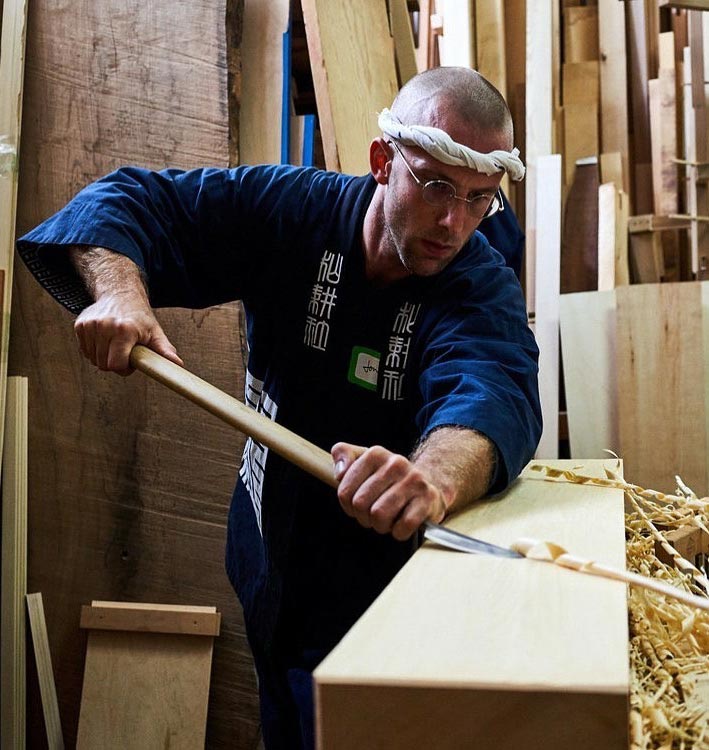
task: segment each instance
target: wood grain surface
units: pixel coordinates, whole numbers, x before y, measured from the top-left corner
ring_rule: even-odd
[[[449,552],[427,544],[420,550],[315,672],[320,749],[435,747],[439,750],[465,747],[526,748],[627,748],[628,638],[625,586],[522,560]],[[459,531],[505,546],[524,534],[557,542],[568,549],[625,568],[623,497],[621,491],[535,481],[527,471],[504,495],[459,514],[449,525]],[[602,462],[585,462],[579,473],[599,473]],[[551,462],[569,468],[579,462]]]
[[[231,429],[188,407],[175,395],[138,374],[126,379],[97,372],[80,357],[72,330],[72,317],[49,298],[22,267],[17,267],[10,350],[11,372],[30,376],[29,579],[31,590],[43,591],[65,736],[69,747],[75,742],[84,655],[78,627],[81,605],[93,599],[185,602],[217,606],[224,616],[215,649],[207,747],[253,747],[259,734],[255,683],[240,611],[223,569],[226,515],[241,450],[240,440]],[[21,163],[18,229],[23,233],[64,205],[82,186],[123,163],[157,168],[228,164],[227,82],[223,3],[204,2],[99,4],[76,0],[59,4],[38,0],[31,2],[23,141],[25,157]],[[227,306],[203,311],[161,311],[160,320],[189,367],[233,395],[243,395],[243,371],[237,307]],[[30,732],[36,740],[42,722],[30,722]],[[27,710],[38,710],[35,698]]]

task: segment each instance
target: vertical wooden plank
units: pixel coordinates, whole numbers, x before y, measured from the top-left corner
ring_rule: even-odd
[[[373,0],[364,5],[355,5],[345,0],[303,0],[303,11],[327,168],[351,174],[365,174],[369,171],[368,152],[370,140],[379,134],[376,113],[391,104],[398,89],[394,56],[393,41],[390,35],[385,0]],[[352,71],[361,71],[362,75],[352,78]]]
[[[688,162],[684,169],[686,177],[685,205],[689,215],[697,216],[697,167],[695,163],[697,159],[696,150],[695,115],[692,100],[692,70],[689,47],[685,47],[683,51],[683,82],[682,89],[684,132],[684,159]],[[689,241],[692,273],[698,278],[699,270],[698,237],[698,222],[692,220],[689,232]]]
[[[216,648],[207,741],[212,748],[256,745],[259,731],[256,685],[241,612],[224,572],[225,523],[240,456],[239,441],[229,429],[176,406],[175,396],[138,375],[125,379],[97,373],[78,353],[70,315],[50,299],[21,265],[17,267],[10,342],[10,373],[29,375],[29,453],[29,589],[42,591],[57,677],[57,691],[67,745],[75,743],[82,677],[83,645],[75,631],[80,604],[93,598],[171,601],[208,601],[224,612],[224,627]],[[30,14],[18,207],[18,232],[23,233],[63,206],[80,187],[122,164],[135,163],[148,167],[225,165],[229,164],[228,77],[223,2],[143,3],[133,0],[117,5],[77,0],[60,3],[32,0]],[[161,310],[159,317],[172,341],[201,376],[233,395],[243,398],[243,365],[236,305],[197,311]],[[28,723],[28,745],[39,747],[41,726]]]
[[[615,286],[626,285],[630,283],[628,249],[628,231],[629,211],[630,207],[629,196],[624,191],[620,190],[616,192],[616,226],[615,255]]]
[[[615,184],[617,190],[623,190],[623,174],[624,176],[622,156],[619,152],[613,152],[611,153],[601,153],[600,158],[600,179],[601,183],[612,182]]]
[[[440,66],[458,66],[476,68],[477,63],[475,43],[473,0],[437,0],[436,7],[438,14],[442,16],[443,27],[439,42]]]
[[[598,198],[599,174],[597,160],[593,158],[577,163],[574,179],[569,190],[564,211],[561,258],[561,293],[597,290],[598,270]]]
[[[537,242],[540,250],[537,255],[535,333],[540,352],[539,361],[539,386],[544,428],[535,454],[537,458],[551,459],[558,458],[559,370],[559,314],[560,268],[561,204],[561,155],[542,156],[537,160],[538,194],[535,202],[536,212]]]
[[[617,152],[621,154],[623,182],[619,187],[627,193],[629,189],[629,143],[628,136],[629,128],[627,102],[627,61],[624,4],[614,0],[599,0],[598,8],[599,28],[600,85],[600,121],[601,125],[600,140],[600,148],[603,153]]]
[[[244,0],[243,31],[241,47],[242,59],[241,82],[242,91],[240,111],[239,144],[239,157],[242,164],[281,163],[281,131],[283,84],[283,65],[282,38],[288,27],[289,0]]]
[[[507,100],[511,110],[515,133],[515,143],[523,152],[522,157],[526,162],[526,145],[524,103],[525,73],[525,34],[526,0],[505,0],[504,7],[505,18],[511,20],[505,24],[505,51],[507,82]],[[524,183],[510,183],[510,199],[521,224],[525,225],[524,202]]]
[[[1,578],[0,649],[0,747],[4,750],[25,750],[26,696],[25,649],[25,597],[27,593],[27,473],[28,385],[26,378],[10,377],[7,382],[7,407],[5,415],[5,436],[2,460],[2,535],[0,549],[2,553]]]
[[[535,4],[534,11],[526,14],[526,60],[525,129],[527,168],[525,198],[525,285],[528,311],[535,312],[537,233],[536,223],[537,167],[538,157],[551,154],[552,138],[552,0],[543,0]]]
[[[579,459],[607,457],[606,450],[620,451],[618,431],[618,408],[617,371],[615,359],[615,310],[616,304],[615,291],[561,294],[560,305],[560,328],[565,390],[571,457]]]
[[[42,596],[41,592],[27,595],[26,600],[42,703],[46,733],[46,740],[49,750],[63,750],[64,743],[59,713],[55,684]]]
[[[629,95],[632,115],[632,189],[631,194],[633,214],[653,213],[650,130],[648,93],[648,55],[644,6],[643,0],[634,0],[623,4],[626,14],[628,49],[628,72],[630,83]]]
[[[488,80],[505,96],[507,95],[507,75],[505,55],[505,13],[503,0],[475,0],[475,24],[477,63],[477,70]]]
[[[657,283],[661,281],[664,275],[664,263],[662,251],[661,237],[659,232],[639,232],[629,234],[629,255],[630,275],[633,283]]]
[[[617,189],[613,182],[599,185],[598,194],[598,291],[605,291],[615,288],[616,242],[616,216],[617,202],[616,197]]]
[[[564,8],[564,63],[575,63],[599,59],[599,6],[588,6],[568,6]]]
[[[701,291],[698,283],[676,284],[641,284],[617,289],[617,360],[620,446],[626,473],[638,484],[666,492],[673,492],[676,474],[701,497],[707,493],[706,432],[704,388],[697,385],[704,382],[704,370]]]
[[[709,163],[709,119],[707,115],[707,84],[706,68],[709,64],[709,56],[704,49],[704,41],[709,35],[705,34],[704,21],[705,12],[691,11],[688,16],[690,47],[692,104],[694,113],[694,130],[696,163],[701,164]],[[709,277],[709,222],[694,222],[696,227],[697,259],[697,278],[702,279]],[[696,179],[696,215],[709,216],[709,184],[706,180]]]
[[[431,24],[430,19],[433,0],[419,0],[418,25],[418,29],[416,51],[416,60],[418,72],[422,72],[428,69],[429,45],[431,33]]]
[[[5,395],[8,366],[9,328],[14,259],[14,249],[18,187],[18,171],[23,100],[23,83],[27,20],[27,0],[5,0],[2,9],[2,25],[0,41],[0,269],[3,273],[2,279],[3,287],[0,294],[2,301],[0,339],[0,454],[2,450],[2,427],[4,423]]]
[[[656,214],[664,216],[677,213],[678,208],[677,197],[677,168],[675,160],[677,153],[675,91],[674,70],[660,69],[659,78],[650,80],[648,84],[650,115],[652,156],[653,198]]]
[[[402,86],[411,78],[418,73],[411,22],[406,0],[388,0],[391,31],[394,41],[396,63],[399,76],[399,81]]]

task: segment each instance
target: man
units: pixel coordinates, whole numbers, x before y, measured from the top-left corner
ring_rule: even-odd
[[[245,304],[249,343],[246,398],[250,405],[312,441],[331,450],[339,486],[336,494],[254,441],[248,440],[229,516],[226,569],[241,601],[258,674],[265,747],[293,749],[312,745],[311,671],[397,572],[416,547],[418,528],[507,485],[531,457],[541,430],[536,378],[536,351],[517,278],[476,229],[497,210],[498,236],[503,171],[520,180],[524,170],[513,146],[510,114],[500,94],[474,70],[444,67],[414,77],[379,118],[384,135],[370,145],[371,175],[358,178],[289,166],[154,172],[124,168],[85,189],[62,211],[19,241],[18,249],[45,286],[71,310],[81,311],[74,326],[83,354],[101,369],[128,375],[131,347],[140,342],[178,363],[182,361],[152,313],[155,306],[201,307],[239,298]],[[70,282],[75,268],[84,285]]]

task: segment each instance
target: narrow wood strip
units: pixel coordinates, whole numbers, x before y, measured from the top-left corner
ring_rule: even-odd
[[[35,657],[49,750],[63,750],[64,746],[62,731],[48,639],[42,597],[41,593],[27,594],[26,599]]]
[[[527,165],[527,172],[525,192],[525,270],[527,305],[530,314],[535,311],[537,232],[536,222],[537,159],[552,152],[552,0],[540,0],[535,6],[535,12],[526,14],[526,77],[525,100],[525,142]]]
[[[288,29],[289,0],[244,0],[243,32],[241,46],[241,80],[242,92],[239,116],[239,155],[241,164],[280,164],[281,146],[283,62],[282,53],[283,35]]]
[[[599,0],[600,99],[600,147],[602,152],[617,152],[621,155],[623,183],[618,187],[629,193],[629,128],[627,98],[627,60],[624,4],[615,0]]]
[[[218,636],[220,631],[221,613],[174,611],[159,609],[99,607],[83,605],[81,613],[80,627],[86,629],[130,631],[156,633],[166,633],[203,636]]]
[[[26,638],[25,597],[27,593],[27,471],[28,387],[27,378],[13,377],[8,379],[7,406],[5,417],[5,438],[2,462],[2,539],[0,547],[2,554],[2,565],[0,629],[0,736],[2,750],[12,750],[25,747],[26,695],[25,649]]]
[[[2,20],[0,42],[0,142],[7,153],[0,159],[0,269],[4,270],[2,301],[2,327],[0,331],[0,452],[2,448],[9,341],[11,298],[15,236],[19,154],[21,123],[27,15],[27,0],[6,0],[2,5]]]
[[[537,242],[545,251],[537,255],[536,292],[535,334],[540,349],[539,366],[539,386],[544,428],[535,456],[547,458],[557,458],[559,447],[558,415],[559,411],[559,310],[560,276],[561,212],[561,155],[555,154],[537,158],[537,183],[536,212]]]
[[[477,70],[505,96],[507,91],[507,70],[505,54],[505,17],[504,0],[476,0],[474,9],[475,17],[476,48],[477,58]]]
[[[406,0],[388,0],[392,36],[394,40],[394,45],[399,81],[402,86],[418,73],[411,22]]]
[[[628,218],[628,230],[631,234],[636,233],[684,229],[688,228],[690,224],[688,217],[681,217],[677,215],[669,216],[662,216],[651,214],[636,215]]]
[[[615,183],[600,184],[598,194],[598,291],[612,290],[615,286],[616,242],[616,212],[617,208],[616,193],[617,193]]]
[[[628,241],[628,231],[629,211],[630,203],[628,194],[621,190],[617,192],[616,224],[615,259],[615,286],[626,285],[630,283],[629,272]]]

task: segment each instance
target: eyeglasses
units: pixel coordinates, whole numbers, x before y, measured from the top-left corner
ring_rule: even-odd
[[[388,141],[394,146],[404,162],[413,179],[421,189],[424,200],[432,206],[449,206],[454,199],[465,203],[473,216],[481,220],[504,210],[504,205],[501,191],[499,187],[491,199],[488,195],[478,195],[468,198],[458,196],[455,187],[448,181],[436,179],[423,182],[416,176],[404,155],[396,142]]]

